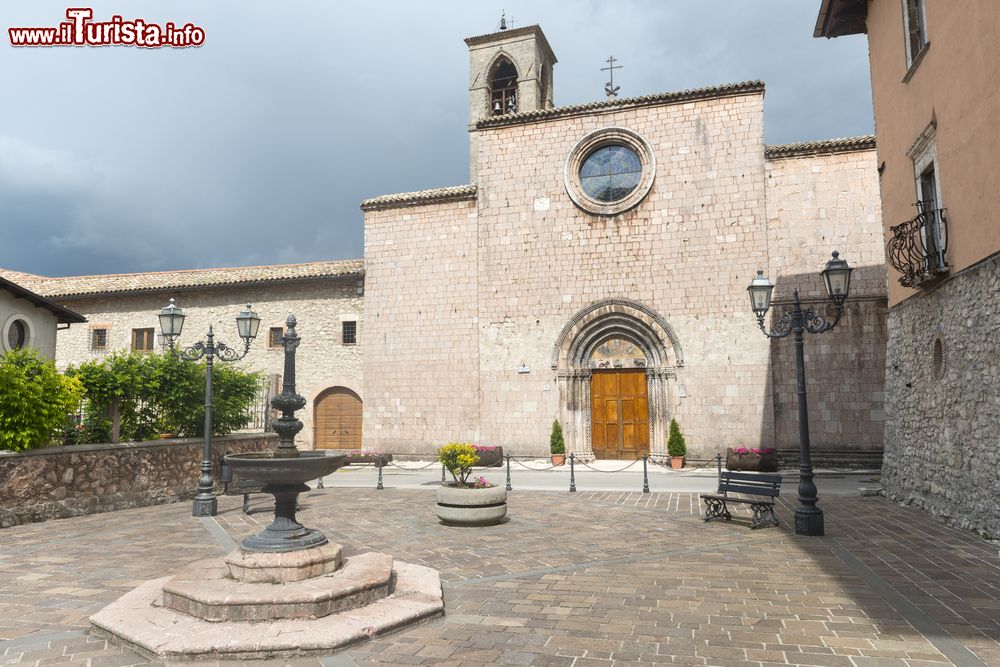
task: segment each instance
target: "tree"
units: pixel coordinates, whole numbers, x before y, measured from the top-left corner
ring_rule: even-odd
[[[0,357],[0,449],[19,451],[52,445],[56,437],[65,427],[68,416],[78,408],[83,395],[83,387],[78,380],[61,375],[56,370],[53,361],[42,358],[34,349],[26,348],[8,352]]]
[[[672,418],[670,425],[667,448],[669,456],[682,457],[686,455],[686,445],[684,437],[681,432],[677,420]]]
[[[554,420],[550,436],[550,454],[565,454],[565,447],[562,429],[559,420]]]

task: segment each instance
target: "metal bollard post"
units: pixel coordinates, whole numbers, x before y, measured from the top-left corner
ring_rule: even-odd
[[[574,454],[570,453],[569,457],[570,461],[570,469],[571,473],[570,482],[570,492],[576,492],[575,478],[574,461]]]
[[[378,471],[377,490],[384,490],[383,481],[383,472],[382,459],[379,455],[377,462]]]
[[[324,486],[323,477],[320,477],[318,480],[316,489],[322,489],[326,488]]]
[[[512,490],[511,482],[510,463],[510,457],[509,453],[506,457],[506,490],[508,491]]]
[[[643,459],[643,493],[650,493],[649,482],[648,484],[647,462],[648,456],[644,454]]]
[[[717,474],[720,479],[721,479],[721,454],[717,453],[716,457],[717,461]]]
[[[445,475],[446,471],[444,464],[442,464],[441,475],[441,484],[443,487],[446,483],[446,479]]]

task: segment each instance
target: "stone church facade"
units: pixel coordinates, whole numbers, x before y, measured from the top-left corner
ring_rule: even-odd
[[[791,354],[760,334],[744,291],[758,267],[778,278],[777,303],[797,284],[805,297],[823,307],[818,273],[835,248],[859,270],[841,331],[810,344],[811,368],[822,381],[812,383],[816,446],[879,448],[881,443],[885,286],[874,142],[871,137],[776,147],[763,144],[764,84],[751,82],[561,108],[552,106],[552,51],[537,25],[469,39],[472,185],[372,198],[365,201],[366,326],[364,434],[365,445],[388,451],[426,451],[456,438],[503,445],[515,454],[545,454],[553,419],[562,421],[568,450],[587,458],[665,457],[668,422],[677,417],[696,459],[733,445],[794,446],[794,406],[775,391],[793,381]]]
[[[537,25],[470,38],[470,184],[364,200],[364,259],[269,267],[63,278],[18,275],[22,284],[85,315],[91,324],[59,334],[56,362],[63,366],[134,345],[134,330],[155,327],[155,315],[171,296],[189,313],[184,336],[195,341],[214,322],[221,336],[244,303],[251,302],[263,318],[261,338],[293,311],[300,319],[299,390],[307,399],[303,448],[371,448],[389,452],[432,454],[443,442],[462,440],[501,445],[514,455],[546,455],[553,419],[563,424],[568,450],[584,458],[665,457],[668,425],[675,417],[687,438],[690,458],[706,458],[730,445],[798,447],[792,343],[764,338],[750,309],[745,289],[759,267],[776,281],[773,312],[781,310],[797,286],[805,303],[821,311],[826,307],[818,273],[835,249],[857,269],[839,328],[806,342],[813,447],[878,450],[882,444],[886,287],[874,139],[864,137],[778,146],[764,145],[764,83],[748,82],[573,106],[553,106],[555,54]],[[262,338],[243,363],[267,373],[280,372],[280,353]],[[94,327],[105,329],[102,349],[94,350]],[[347,321],[354,321],[354,343],[344,345]]]

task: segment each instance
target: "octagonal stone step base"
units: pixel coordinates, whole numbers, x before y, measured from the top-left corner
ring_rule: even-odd
[[[263,621],[293,618],[318,618],[371,603],[388,595],[393,567],[393,558],[386,554],[371,552],[345,559],[343,566],[335,572],[304,580],[281,583],[257,583],[237,581],[229,577],[228,557],[199,561],[187,567],[163,586],[163,606],[212,622],[231,621]]]
[[[153,659],[250,659],[328,653],[368,639],[372,637],[443,613],[444,607],[440,578],[436,570],[422,566],[397,562],[393,564],[391,589],[388,596],[367,605],[317,618],[301,618],[259,622],[234,621],[210,622],[162,606],[160,601],[169,577],[147,581],[91,617],[92,629],[95,633],[127,646]]]

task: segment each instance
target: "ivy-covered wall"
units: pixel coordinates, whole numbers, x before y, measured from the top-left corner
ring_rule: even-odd
[[[53,519],[174,502],[192,498],[200,475],[203,440],[198,438],[111,444],[95,444],[45,448],[20,452],[0,452],[0,528]],[[213,462],[218,482],[218,462],[225,454],[269,450],[277,445],[277,435],[273,433],[251,433],[213,439]]]

